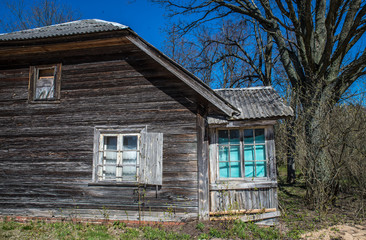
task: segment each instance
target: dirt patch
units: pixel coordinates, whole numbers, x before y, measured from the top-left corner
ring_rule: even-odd
[[[336,226],[329,227],[329,228],[311,232],[301,235],[302,238],[309,240],[315,240],[319,239],[326,240],[334,240],[338,239],[351,240],[365,240],[366,238],[366,225],[352,225],[354,226],[346,225],[334,225]]]

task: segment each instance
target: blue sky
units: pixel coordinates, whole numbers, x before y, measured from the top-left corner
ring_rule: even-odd
[[[117,22],[128,26],[144,39],[159,49],[162,49],[163,43],[166,37],[163,32],[167,19],[163,17],[165,10],[158,5],[154,4],[147,0],[103,0],[105,1],[97,0],[63,0],[62,2],[70,6],[74,9],[79,11],[83,19],[87,19],[96,18],[104,20]]]
[[[167,24],[168,19],[164,17],[165,9],[156,4],[154,4],[147,0],[58,0],[58,2],[67,5],[80,14],[82,19],[101,19],[103,20],[117,22],[128,26],[144,39],[162,51],[163,43],[166,38],[166,36],[163,31],[164,28]],[[3,19],[9,16],[9,10],[4,6],[5,0],[0,0],[0,15]],[[30,6],[36,2],[35,0],[24,0],[25,6]]]

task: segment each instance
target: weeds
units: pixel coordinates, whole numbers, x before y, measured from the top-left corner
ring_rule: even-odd
[[[196,225],[196,229],[200,231],[203,231],[205,227],[204,223],[200,222]]]
[[[123,232],[120,236],[121,239],[127,239],[125,240],[129,239],[133,240],[134,239],[140,239],[140,233],[139,229],[131,228],[126,228],[124,234]]]

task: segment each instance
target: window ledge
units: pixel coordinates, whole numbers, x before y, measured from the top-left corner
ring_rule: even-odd
[[[221,181],[216,183],[210,184],[210,190],[226,190],[231,189],[229,190],[236,189],[250,189],[269,188],[276,188],[278,184],[277,185],[277,181],[264,180],[250,181],[244,181],[246,180],[238,181],[233,181],[227,180],[229,181]]]
[[[132,186],[136,186],[140,185],[136,182],[92,182],[88,183],[88,186],[113,186],[111,187],[116,186],[123,186],[121,187],[125,186],[127,187]]]
[[[87,186],[95,186],[112,187],[154,187],[154,188],[158,185],[145,184],[147,185],[135,182],[91,182],[87,184],[89,185]],[[159,186],[159,190],[161,188],[160,184]]]
[[[41,105],[46,104],[59,104],[62,102],[58,99],[56,100],[29,100],[28,103],[31,104],[41,104],[39,105],[43,104]]]

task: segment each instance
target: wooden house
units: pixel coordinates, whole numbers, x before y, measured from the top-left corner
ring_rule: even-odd
[[[0,35],[0,215],[47,217],[68,217],[94,219],[106,218],[124,220],[169,221],[182,221],[193,219],[219,218],[232,213],[245,217],[242,213],[260,213],[261,219],[271,219],[277,216],[277,189],[273,126],[277,119],[292,115],[292,110],[283,103],[277,93],[270,87],[213,90],[190,73],[141,38],[127,26],[100,20],[82,20]]]

